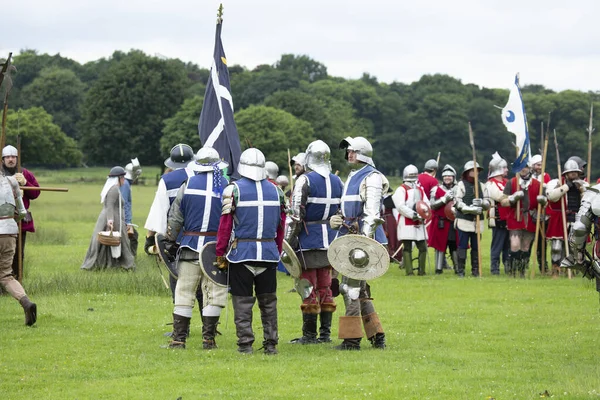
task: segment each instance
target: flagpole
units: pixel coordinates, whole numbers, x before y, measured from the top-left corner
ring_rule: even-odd
[[[543,153],[542,158],[542,166],[540,179],[539,196],[543,195],[544,182],[544,178],[546,165],[548,142],[548,138],[546,134],[544,141]],[[542,216],[542,205],[538,202],[537,209],[537,216],[536,225],[535,236],[532,248],[532,251],[536,251],[540,234],[540,227]],[[531,278],[533,279],[535,276],[535,272],[537,264],[537,257],[534,257],[534,268],[531,269]]]
[[[474,141],[474,137],[470,121],[468,122],[469,132],[469,136],[470,142],[472,149],[473,162],[474,174],[474,190],[475,198],[479,198],[479,184],[478,175],[479,171],[477,167],[476,154]],[[481,246],[480,227],[480,215],[476,213],[476,239],[478,251],[477,253],[478,259],[479,273],[479,277],[482,277],[482,271],[483,267],[482,262]]]

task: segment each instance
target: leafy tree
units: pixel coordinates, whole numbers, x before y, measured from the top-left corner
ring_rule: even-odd
[[[81,145],[90,163],[103,164],[119,163],[136,155],[143,163],[158,164],[162,162],[159,143],[163,127],[163,120],[175,114],[184,100],[184,92],[188,82],[185,71],[173,63],[146,55],[139,51],[131,51],[117,63],[110,66],[94,83],[88,93],[83,108],[81,130],[82,134]]]
[[[239,111],[235,117],[243,150],[251,146],[260,149],[268,160],[273,161],[279,166],[281,174],[287,174],[287,167],[288,162],[287,149],[294,155],[305,150],[308,144],[315,139],[313,130],[309,123],[297,118],[285,111],[265,106],[251,106],[246,109]]]
[[[53,123],[52,116],[40,107],[33,107],[28,109],[21,109],[17,112],[10,110],[7,115],[7,132],[6,143],[17,146],[17,135],[21,135],[21,151],[23,164],[30,164],[54,166],[80,166],[82,158],[82,154],[74,140],[61,131],[60,127]]]
[[[275,69],[283,71],[292,71],[296,77],[301,80],[305,80],[309,82],[313,82],[327,78],[327,70],[326,66],[312,59],[306,55],[301,55],[297,56],[292,54],[284,54],[279,61],[275,65]]]
[[[231,84],[234,108],[236,111],[246,108],[251,105],[261,104],[269,95],[277,91],[298,88],[300,80],[296,77],[294,72],[278,70],[268,66],[259,66],[252,72],[246,71],[231,77]]]
[[[76,125],[80,118],[80,108],[83,102],[84,94],[84,85],[72,70],[56,67],[49,67],[41,71],[39,75],[28,85],[24,87],[22,91],[23,102],[25,108],[36,106],[42,107],[53,116],[54,122],[70,137],[77,138],[77,132]]]
[[[169,118],[164,121],[163,135],[160,140],[161,156],[168,157],[170,149],[175,145],[179,143],[189,144],[196,152],[201,146],[198,130],[198,124],[203,102],[203,97],[196,96],[185,100],[179,111],[173,117]]]

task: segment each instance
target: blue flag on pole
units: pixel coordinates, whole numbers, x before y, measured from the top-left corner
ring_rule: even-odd
[[[227,62],[221,39],[222,19],[217,22],[213,60],[209,79],[207,83],[203,105],[198,125],[199,134],[202,145],[212,147],[217,150],[221,158],[229,164],[228,173],[234,179],[240,178],[237,170],[241,152],[241,147],[239,137],[233,115],[234,111]]]
[[[513,173],[517,173],[527,166],[531,155],[529,134],[528,133],[526,116],[519,85],[519,78],[517,74],[506,105],[502,110],[502,120],[508,131],[512,133],[516,136],[515,142],[518,156],[512,166]]]

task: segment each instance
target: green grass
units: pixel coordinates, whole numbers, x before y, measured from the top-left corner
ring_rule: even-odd
[[[99,196],[100,184],[68,183],[69,193],[45,193],[31,204],[38,231],[27,238],[24,286],[39,308],[39,320],[34,328],[26,328],[19,304],[8,296],[0,297],[0,399],[187,399],[208,398],[258,399],[273,398],[354,399],[358,398],[395,399],[536,399],[546,390],[557,399],[600,399],[600,318],[594,285],[580,278],[555,280],[537,275],[534,280],[489,276],[489,251],[483,251],[484,278],[457,279],[453,274],[435,275],[431,264],[425,277],[407,277],[394,263],[384,277],[371,282],[373,297],[387,336],[388,350],[373,350],[364,339],[361,352],[336,352],[331,345],[300,346],[287,343],[301,333],[300,296],[288,292],[294,282],[282,274],[278,275],[280,355],[269,358],[259,353],[249,356],[237,355],[231,304],[223,315],[217,351],[202,351],[199,312],[195,310],[187,350],[179,351],[160,348],[169,341],[162,334],[170,330],[172,304],[169,291],[163,285],[154,261],[141,252],[134,272],[116,271],[88,272],[80,269],[100,207]],[[133,186],[134,222],[143,226],[155,189],[151,186]],[[37,174],[44,186],[62,182],[61,175],[49,175]],[[257,308],[255,312],[256,351],[261,332]],[[489,249],[489,235],[484,235],[483,249]],[[334,321],[343,313],[343,304],[339,304]],[[332,334],[337,335],[336,322]]]

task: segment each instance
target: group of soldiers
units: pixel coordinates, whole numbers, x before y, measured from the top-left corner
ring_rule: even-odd
[[[540,271],[558,277],[561,266],[568,254],[568,237],[577,218],[585,191],[592,191],[584,174],[586,163],[576,155],[565,162],[561,177],[552,180],[547,172],[542,176],[542,155],[533,155],[526,166],[516,176],[508,179],[508,163],[495,152],[489,164],[487,182],[475,187],[475,175],[479,175],[482,170],[479,164],[472,161],[466,162],[459,177],[452,165],[445,165],[441,171],[442,181],[439,185],[435,178],[439,164],[433,159],[426,162],[423,173],[419,174],[415,165],[408,165],[403,172],[403,183],[390,198],[394,201],[387,206],[396,208],[398,217],[397,237],[403,250],[402,262],[408,276],[413,274],[411,249],[414,242],[419,252],[417,269],[420,276],[425,274],[427,246],[435,248],[435,272],[440,275],[447,265],[446,256],[448,251],[455,273],[464,278],[468,250],[470,247],[471,274],[479,277],[479,243],[476,232],[483,232],[485,218],[493,234],[490,251],[490,271],[492,275],[500,275],[501,262],[507,275],[524,277],[533,250],[536,254]],[[428,221],[416,206],[424,202],[431,210],[432,218]],[[540,219],[539,238],[537,249],[532,249],[538,216]],[[551,271],[545,262],[546,242],[550,244]]]
[[[310,143],[305,151],[292,158],[294,173],[289,179],[279,174],[277,164],[267,161],[260,150],[251,147],[242,153],[237,168],[240,178],[229,183],[226,172],[228,166],[214,148],[203,147],[195,155],[190,145],[180,144],[174,147],[165,163],[169,170],[161,179],[145,226],[148,231],[144,248],[148,254],[158,254],[170,266],[173,301],[173,328],[168,348],[185,348],[196,299],[201,309],[203,349],[213,349],[221,312],[226,306],[229,292],[232,297],[238,352],[253,353],[252,308],[257,301],[263,329],[262,348],[265,354],[278,354],[277,273],[279,260],[289,260],[289,252],[299,265],[297,274],[293,274],[301,298],[302,336],[290,342],[301,344],[329,343],[336,295],[343,295],[346,314],[339,319],[340,350],[360,350],[362,337],[366,336],[374,348],[386,348],[385,333],[373,304],[369,278],[382,275],[399,252],[407,275],[426,275],[427,247],[435,248],[435,273],[440,274],[448,267],[447,254],[457,275],[464,278],[469,248],[472,276],[480,275],[478,234],[483,231],[486,218],[492,231],[490,274],[499,276],[501,262],[507,275],[523,277],[529,264],[537,217],[544,219],[544,240],[540,241],[538,258],[545,252],[545,240],[550,243],[553,275],[557,275],[560,267],[575,267],[582,262],[581,236],[587,237],[591,224],[576,217],[586,193],[591,190],[584,176],[584,163],[576,157],[569,159],[560,178],[551,180],[548,174],[541,175],[541,156],[537,155],[513,178],[508,179],[508,163],[496,153],[490,162],[486,184],[476,180],[482,169],[474,160],[466,162],[460,174],[449,164],[441,169],[441,183],[437,181],[438,162],[428,160],[422,173],[412,164],[403,169],[403,184],[393,193],[385,176],[375,168],[370,141],[360,137],[348,137],[339,144],[353,170],[344,182],[331,170],[329,145],[320,140]],[[372,271],[379,248],[361,242],[349,250],[330,252],[344,237],[364,237],[385,249],[385,264],[379,274]],[[571,232],[571,245],[580,247],[567,259],[565,232]],[[341,266],[345,261],[363,273],[351,273]],[[418,248],[417,267],[413,268],[412,245]]]
[[[329,145],[319,140],[311,143],[304,153],[293,157],[295,174],[292,188],[287,198],[283,190],[290,182],[277,174],[277,166],[267,161],[260,149],[250,148],[242,153],[236,170],[240,178],[229,183],[225,171],[228,166],[214,148],[204,147],[195,154],[189,145],[177,144],[164,164],[171,170],[162,176],[145,226],[148,232],[144,249],[149,254],[158,253],[172,271],[173,313],[173,330],[168,348],[185,348],[195,300],[201,308],[203,349],[216,348],[215,338],[222,308],[226,307],[228,292],[232,297],[238,351],[245,354],[253,352],[252,308],[257,300],[263,329],[262,351],[269,355],[278,353],[277,284],[277,269],[285,241],[302,265],[300,274],[295,278],[307,283],[300,307],[303,316],[302,337],[291,342],[302,344],[330,343],[332,316],[336,308],[334,296],[342,293],[346,307],[346,315],[340,318],[339,336],[343,341],[337,348],[343,350],[360,350],[363,326],[372,346],[385,349],[385,335],[371,299],[370,287],[365,280],[340,277],[332,268],[327,253],[329,246],[336,238],[352,233],[370,238],[378,245],[388,243],[380,219],[382,199],[389,186],[387,179],[373,165],[371,144],[362,137],[348,137],[339,145],[354,168],[345,183],[331,171]],[[356,256],[359,263],[366,261],[361,249]],[[388,265],[387,251],[383,250]]]

